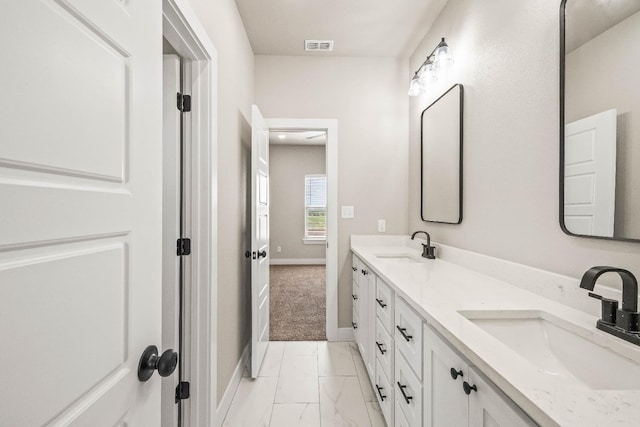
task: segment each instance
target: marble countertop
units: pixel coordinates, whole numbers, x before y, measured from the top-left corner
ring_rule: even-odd
[[[479,369],[534,420],[542,426],[623,426],[640,425],[640,378],[637,379],[639,390],[596,390],[570,383],[547,374],[460,314],[461,311],[495,310],[499,311],[522,310],[543,311],[563,320],[568,330],[578,330],[590,340],[616,351],[640,365],[640,348],[595,329],[597,317],[510,284],[441,259],[429,260],[420,257],[419,245],[406,239],[389,239],[390,244],[380,244],[380,239],[369,241],[352,236],[351,250],[372,268],[373,272],[394,288],[397,294],[409,303],[430,325],[475,366]],[[378,258],[382,255],[408,255],[419,262],[408,264]],[[607,366],[597,366],[594,362],[593,370],[607,370]]]

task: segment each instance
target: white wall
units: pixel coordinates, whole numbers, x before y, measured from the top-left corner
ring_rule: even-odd
[[[249,235],[247,231],[247,186],[250,163],[251,131],[250,127],[251,107],[254,97],[253,79],[254,67],[254,56],[237,9],[236,3],[232,0],[189,0],[207,31],[217,50],[218,58],[218,101],[218,206],[214,207],[218,223],[218,333],[218,370],[217,374],[218,402],[222,397],[245,346],[250,338],[250,265],[242,255],[250,246]]]
[[[559,94],[559,0],[528,1],[495,0],[488,2],[475,0],[450,0],[409,61],[414,71],[443,36],[452,48],[456,63],[448,78],[442,79],[430,93],[410,101],[410,189],[409,218],[411,230],[426,229],[439,242],[579,278],[591,266],[609,264],[629,269],[640,275],[640,244],[571,237],[563,233],[559,226]],[[465,85],[464,126],[464,217],[461,225],[447,225],[424,223],[420,220],[420,132],[419,119],[421,111],[455,81]],[[407,84],[411,76],[408,72],[404,80]]]
[[[406,61],[389,58],[308,57],[255,56],[255,80],[256,102],[266,118],[338,118],[338,148],[339,163],[338,204],[355,206],[355,219],[340,219],[338,230],[339,236],[339,296],[339,327],[349,327],[351,319],[351,263],[349,240],[350,234],[377,234],[377,219],[387,219],[387,234],[407,234],[407,170],[408,162],[407,105],[405,77],[408,73]]]
[[[270,190],[270,256],[271,260],[284,259],[325,259],[326,251],[324,244],[303,244],[305,221],[304,217],[305,207],[305,175],[312,174],[325,174],[326,166],[325,146],[277,145],[271,144],[269,156]],[[277,252],[277,247],[281,247],[281,252]]]
[[[640,238],[640,221],[638,217],[640,210],[640,115],[640,90],[636,87],[640,81],[640,56],[637,51],[640,44],[640,11],[566,55],[565,112],[565,121],[570,122],[590,116],[613,108],[617,108],[617,160],[616,177],[615,236]]]

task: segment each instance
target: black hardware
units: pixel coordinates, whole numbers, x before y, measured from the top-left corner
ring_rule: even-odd
[[[410,396],[405,393],[404,389],[408,387],[405,385],[403,385],[399,382],[397,382],[398,387],[399,387],[404,399],[407,404],[410,404],[412,399],[413,399],[413,396]]]
[[[381,387],[376,384],[376,388],[380,397],[381,401],[384,401],[387,396],[382,394],[383,387]]]
[[[451,368],[450,370],[450,374],[452,378],[452,379],[456,380],[458,377],[458,376],[462,377],[464,376],[462,370],[459,370],[459,371],[454,368]]]
[[[174,371],[178,362],[178,354],[171,349],[166,350],[161,356],[158,356],[158,350],[156,346],[150,345],[144,351],[140,359],[138,369],[138,378],[142,383],[150,379],[156,369],[157,369],[160,376],[165,377],[171,375]]]
[[[383,301],[383,300],[376,298],[377,303],[383,308],[385,308],[387,306]]]
[[[435,259],[435,247],[430,245],[431,239],[429,233],[425,231],[415,231],[411,236],[411,240],[414,240],[416,235],[422,233],[426,235],[427,239],[427,244],[422,244],[423,250],[422,254],[421,256],[428,259]]]
[[[622,280],[622,308],[618,308],[618,304],[615,300],[604,298],[599,295],[589,292],[589,296],[596,298],[601,300],[602,313],[596,324],[597,328],[634,344],[640,345],[640,315],[637,311],[638,285],[637,280],[633,274],[627,270],[614,267],[604,266],[597,266],[589,269],[583,276],[581,280],[580,287],[593,292],[597,280],[601,275],[610,272],[614,272],[619,274]]]
[[[267,255],[267,254],[266,250],[262,250],[264,251],[259,251],[257,254],[257,258],[260,259],[260,257],[266,257]]]
[[[477,393],[477,389],[476,385],[470,385],[468,382],[464,381],[463,384],[463,389],[466,395],[470,395],[471,391],[476,391]]]
[[[367,271],[363,269],[361,271],[363,275],[365,275],[369,274],[368,271]]]
[[[358,328],[357,325],[357,323],[352,322],[352,325],[354,330]]]
[[[357,269],[356,267],[352,267],[352,269],[354,272],[358,270]]]
[[[384,355],[386,352],[387,351],[382,348],[383,344],[376,341],[376,344],[380,352],[380,353]]]
[[[246,258],[250,258],[251,256],[251,252],[249,251],[245,251],[244,255]]]
[[[182,381],[184,382],[180,382],[176,388],[175,397],[175,403],[177,403],[181,400],[188,399],[190,396],[190,382],[186,382]]]
[[[184,95],[180,93],[177,93],[177,107],[179,111],[184,112],[190,112],[191,110],[191,96],[189,95]]]
[[[405,340],[408,342],[413,338],[411,335],[408,335],[404,332],[408,329],[404,328],[399,327],[401,326],[396,326],[397,330],[401,333]]]
[[[357,300],[358,299],[357,295],[353,294],[352,295],[353,300]]]
[[[179,238],[181,239],[177,239],[177,256],[191,255],[191,240],[188,238]]]

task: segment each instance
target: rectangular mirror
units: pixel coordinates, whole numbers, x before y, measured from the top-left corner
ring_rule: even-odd
[[[455,224],[459,224],[462,220],[462,162],[463,88],[462,84],[456,84],[423,111],[421,119],[421,216],[423,221]]]
[[[640,240],[640,78],[640,0],[563,0],[561,4],[560,77],[560,224],[565,233],[572,235],[622,240]]]

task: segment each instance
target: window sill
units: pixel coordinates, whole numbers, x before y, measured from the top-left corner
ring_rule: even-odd
[[[326,238],[304,238],[303,240],[303,244],[308,245],[321,245],[326,244]]]

